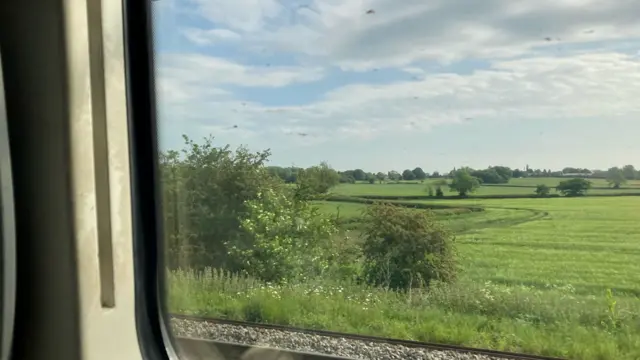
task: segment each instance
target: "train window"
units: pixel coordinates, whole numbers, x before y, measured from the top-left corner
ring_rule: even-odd
[[[0,54],[0,360],[9,360],[13,334],[16,284],[15,253],[15,231],[13,207],[13,189],[7,120],[2,67],[2,59]]]
[[[537,1],[407,0],[160,0],[151,2],[152,11],[159,178],[167,316],[179,352],[214,354],[271,351],[317,358],[400,359],[463,359],[538,358],[639,360],[640,356],[640,203],[639,143],[640,44],[639,1]]]

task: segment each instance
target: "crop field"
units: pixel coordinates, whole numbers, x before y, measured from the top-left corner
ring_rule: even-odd
[[[169,300],[174,311],[305,327],[539,354],[587,360],[606,359],[640,359],[640,203],[640,197],[632,196],[595,197],[514,199],[448,199],[391,200],[400,206],[439,205],[451,209],[435,209],[436,218],[456,233],[460,272],[459,279],[452,285],[436,284],[426,292],[398,293],[354,283],[339,282],[328,279],[296,284],[265,284],[245,276],[227,274],[213,270],[198,276],[190,272],[174,272],[169,279],[175,285]],[[358,238],[361,213],[369,205],[355,202],[358,196],[375,195],[402,196],[424,195],[425,184],[346,184],[333,188],[333,193],[354,198],[354,202],[319,201],[314,203],[322,212],[340,220],[353,239]],[[482,186],[477,193],[494,194],[529,194],[537,184],[557,185],[558,179],[514,179],[506,186]],[[589,192],[640,192],[640,184],[632,181],[620,189],[606,189],[604,180]],[[484,211],[457,211],[471,206],[480,207]]]

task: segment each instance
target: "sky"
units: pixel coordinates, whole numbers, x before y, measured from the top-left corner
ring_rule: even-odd
[[[184,134],[197,141],[211,134],[216,145],[245,146],[254,151],[271,149],[270,165],[307,167],[325,161],[338,170],[361,168],[373,172],[421,167],[429,173],[464,166],[479,168],[495,165],[559,169],[567,166],[599,169],[630,164],[640,167],[640,21],[640,0],[255,0],[158,0],[153,3],[157,104],[161,149],[182,149]]]

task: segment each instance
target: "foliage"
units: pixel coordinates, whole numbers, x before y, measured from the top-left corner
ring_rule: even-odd
[[[198,268],[209,266],[236,272],[241,271],[253,274],[258,271],[263,278],[272,281],[281,280],[304,271],[314,275],[326,268],[331,252],[327,250],[327,240],[336,230],[334,225],[309,204],[300,200],[325,192],[338,181],[338,174],[325,164],[307,169],[268,167],[264,165],[269,155],[269,151],[253,153],[242,147],[233,152],[228,146],[220,148],[213,146],[213,137],[207,137],[201,145],[184,136],[186,147],[181,152],[171,151],[161,154],[160,163],[164,212],[164,234],[167,246],[169,268],[187,267]],[[297,186],[294,192],[290,190],[281,179],[296,173]],[[316,257],[324,254],[324,261]]]
[[[453,178],[449,186],[451,191],[457,192],[462,197],[466,196],[470,193],[474,192],[480,185],[480,181],[469,173],[468,169],[463,168],[463,169],[456,170],[453,174]]]
[[[412,170],[408,169],[407,169],[403,171],[402,175],[402,179],[405,180],[409,181],[410,180],[415,180],[416,178],[416,176]]]
[[[503,179],[505,184],[506,183],[510,181],[509,180],[513,177],[513,171],[511,168],[503,166],[494,166],[489,168],[489,170],[495,171],[499,176],[499,177]]]
[[[612,167],[607,170],[606,177],[607,182],[614,188],[620,188],[621,184],[624,184],[628,181],[625,177],[624,171],[618,167]]]
[[[331,188],[337,185],[340,181],[340,175],[326,163],[324,162],[319,165],[300,170],[298,174],[295,193],[296,197],[300,200],[308,200],[327,193]]]
[[[430,197],[434,196],[434,190],[433,186],[429,185],[427,185],[425,189],[425,190]]]
[[[339,183],[346,183],[353,184],[357,181],[352,177],[345,173],[340,173]]]
[[[487,281],[461,281],[455,284],[433,284],[429,290],[400,293],[326,278],[300,283],[266,284],[250,277],[208,269],[199,273],[187,271],[171,271],[167,278],[170,287],[168,302],[171,313],[207,316],[356,334],[434,342],[523,353],[542,354],[568,359],[595,360],[613,359],[620,360],[638,360],[637,344],[640,331],[635,314],[640,313],[640,302],[635,298],[619,297],[608,291],[596,291],[594,296],[586,296],[578,293],[571,285],[541,287],[521,285],[507,287]],[[573,346],[567,346],[567,339],[571,339]]]
[[[424,172],[422,168],[418,167],[417,167],[411,172],[414,174],[414,178],[418,180],[423,180],[427,178],[427,174]]]
[[[625,179],[630,180],[636,179],[640,179],[640,175],[633,165],[625,165],[622,169]]]
[[[572,197],[585,195],[587,191],[591,188],[591,182],[583,178],[574,178],[569,180],[561,181],[555,189],[563,194],[563,195]]]
[[[270,166],[266,168],[270,174],[281,179],[286,183],[291,184],[296,183],[297,179],[297,175],[301,168],[295,167],[288,167]]]
[[[355,180],[358,181],[362,181],[366,179],[366,173],[361,169],[356,169],[352,171],[352,175]]]
[[[364,212],[365,225],[363,232],[364,241],[363,246],[363,252],[365,261],[364,276],[368,284],[379,285],[394,289],[407,289],[415,287],[427,286],[434,280],[449,282],[456,278],[456,268],[454,243],[455,237],[435,220],[433,213],[426,211],[418,211],[387,204],[378,204],[370,205]]]
[[[509,168],[504,166],[495,166],[487,169],[481,170],[475,170],[471,172],[471,176],[478,178],[483,184],[507,184],[513,175],[513,171]]]
[[[239,269],[239,265],[230,258],[223,242],[242,243],[250,240],[252,236],[240,226],[241,219],[245,217],[248,211],[246,201],[256,198],[258,194],[279,184],[280,180],[270,175],[264,164],[269,155],[268,151],[253,153],[242,147],[234,151],[227,146],[219,148],[213,146],[213,137],[207,137],[201,145],[184,136],[185,147],[181,152],[169,151],[160,155],[160,167],[164,213],[164,233],[169,268],[189,266],[194,268],[211,266],[234,271]]]
[[[225,244],[231,256],[242,265],[241,270],[247,274],[265,281],[276,282],[292,279],[299,275],[316,276],[329,268],[327,252],[330,248],[329,239],[338,231],[329,217],[320,213],[318,208],[312,206],[307,202],[295,200],[284,191],[276,187],[259,192],[255,199],[247,200],[248,214],[240,223],[242,229],[251,235],[250,241],[239,243],[227,240]]]
[[[393,181],[398,181],[402,179],[402,175],[396,171],[392,171],[394,170],[388,172],[388,178]]]
[[[535,192],[538,196],[543,197],[545,197],[549,195],[551,190],[551,188],[545,184],[538,184],[536,187]]]

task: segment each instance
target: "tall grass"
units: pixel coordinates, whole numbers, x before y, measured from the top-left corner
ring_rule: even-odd
[[[309,280],[302,283],[287,283],[277,286],[246,277],[212,269],[197,273],[190,271],[176,271],[168,274],[170,310],[175,313],[211,316],[242,320],[380,336],[460,345],[588,360],[593,359],[640,359],[640,299],[628,297],[617,299],[613,293],[598,295],[577,295],[571,286],[548,286],[544,289],[522,286],[504,286],[488,282],[481,284],[464,282],[453,285],[435,284],[430,290],[401,292],[327,279]]]

